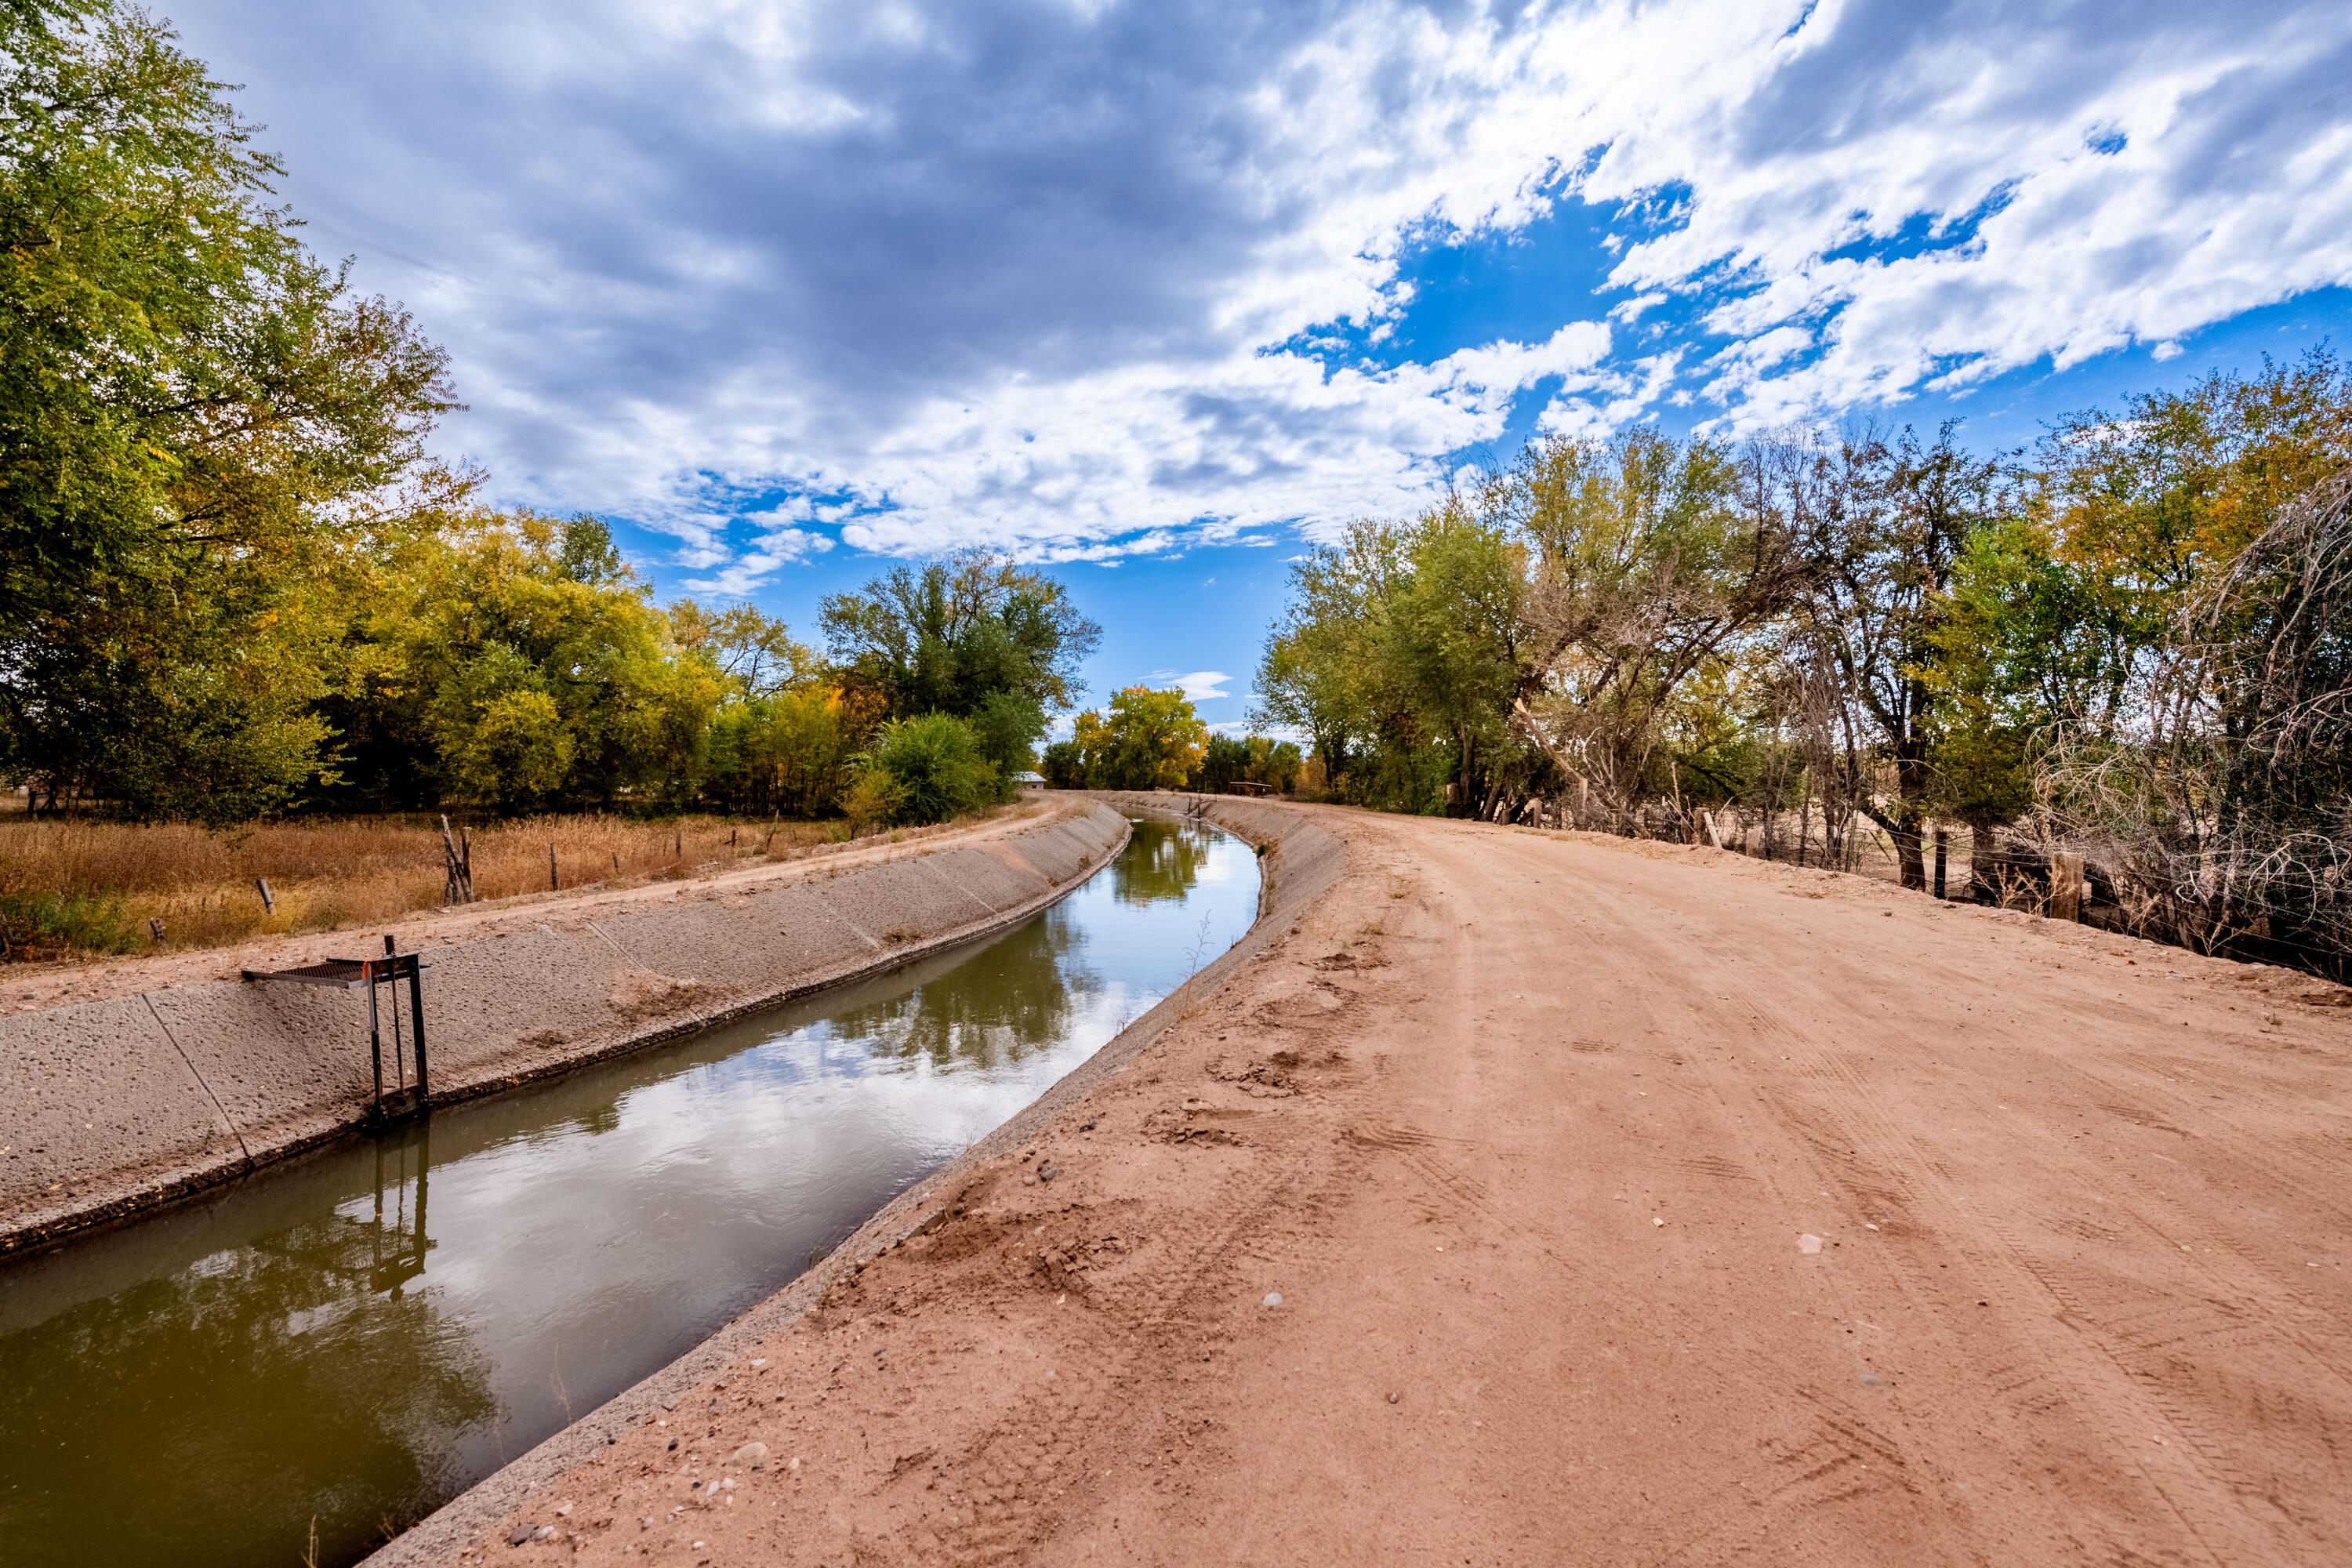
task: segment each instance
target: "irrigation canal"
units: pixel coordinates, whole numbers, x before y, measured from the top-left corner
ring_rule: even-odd
[[[1249,928],[1259,876],[1250,846],[1204,825],[1144,821],[1120,856],[1069,897],[1004,935],[696,1037],[502,1097],[448,1109],[396,1134],[325,1152],[132,1227],[0,1268],[0,1562],[88,1568],[291,1568],[306,1560],[342,1565],[681,1353],[796,1275],[886,1203],[1009,1118]]]

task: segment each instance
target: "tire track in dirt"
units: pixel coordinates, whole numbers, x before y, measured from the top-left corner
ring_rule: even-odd
[[[2268,1480],[2244,1469],[2200,1410],[2168,1393],[2147,1371],[2147,1360],[2191,1338],[2181,1303],[2168,1300],[2154,1325],[2145,1326],[2096,1303],[2058,1266],[2037,1255],[2010,1224],[1972,1213],[1919,1139],[1890,1117],[1842,1055],[1819,1048],[1810,1033],[1752,996],[1743,1006],[1751,1027],[1795,1065],[1802,1087],[1824,1097],[1820,1107],[1766,1090],[1780,1124],[1811,1151],[1826,1180],[1852,1193],[1884,1222],[1890,1214],[1916,1226],[1920,1205],[1932,1204],[1934,1226],[1994,1244],[1995,1252],[1977,1264],[1994,1268],[1997,1289],[2027,1287],[2050,1300],[2053,1313],[2010,1314],[2037,1371],[2005,1392],[2011,1400],[2038,1414],[2062,1407],[2091,1419],[2115,1452],[2133,1448],[2135,1434],[2159,1429],[2195,1463],[2185,1479],[2143,1470],[2144,1479],[2204,1561],[2232,1563],[2293,1547],[2260,1524],[2289,1525],[2282,1516],[2263,1521],[2247,1508],[2267,1512]],[[1792,1004],[1817,1018],[1829,1010],[1828,1000],[1815,995]],[[2302,1371],[2325,1382],[2342,1382],[2336,1369],[2315,1362]],[[1616,911],[1631,931],[1645,928],[1640,909]],[[2233,1317],[2204,1332],[2235,1331],[2241,1321]],[[2187,1313],[2200,1316],[2211,1303],[2189,1303]],[[1657,963],[1671,962],[1664,948],[1653,947]],[[2134,1548],[2119,1539],[2109,1545],[2126,1552]],[[2090,1171],[2065,1173],[2084,1181]]]

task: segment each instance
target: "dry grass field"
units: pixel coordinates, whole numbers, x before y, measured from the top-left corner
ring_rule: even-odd
[[[0,936],[12,960],[51,960],[143,950],[157,943],[152,922],[161,921],[163,944],[176,948],[214,946],[264,935],[378,922],[443,905],[446,888],[438,821],[425,816],[391,816],[268,825],[218,834],[195,826],[40,821],[0,816]],[[704,816],[650,823],[599,815],[536,817],[467,828],[476,898],[489,900],[549,889],[551,847],[563,889],[635,884],[690,875],[740,859],[783,857],[847,837],[845,822],[771,825]],[[275,908],[266,909],[257,882],[267,879]]]

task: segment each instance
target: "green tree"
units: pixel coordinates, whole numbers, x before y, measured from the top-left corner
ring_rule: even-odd
[[[709,752],[708,787],[733,810],[804,819],[826,816],[837,809],[851,778],[855,758],[866,748],[873,727],[836,687],[811,685],[724,704],[712,718]]]
[[[1066,710],[1079,690],[1076,670],[1098,643],[1101,628],[1080,614],[1062,584],[994,552],[976,549],[914,566],[897,566],[857,592],[825,598],[821,620],[845,683],[879,693],[886,714],[895,719],[935,710],[961,717],[975,713],[992,692],[1012,691],[1045,713]]]
[[[337,620],[317,589],[354,560],[392,548],[405,522],[392,488],[418,469],[434,417],[453,407],[442,380],[444,359],[396,307],[348,296],[341,275],[316,264],[295,239],[291,216],[267,200],[280,165],[255,150],[220,87],[160,23],[130,9],[20,5],[0,16],[1,225],[11,265],[0,272],[0,768],[34,777],[49,800],[100,797],[137,811],[241,816],[282,802],[319,770],[330,730],[309,708],[339,681]]]
[[[1305,761],[1298,745],[1289,741],[1276,742],[1268,737],[1253,735],[1244,742],[1248,760],[1243,776],[1286,795],[1297,786]]]
[[[1517,682],[1510,699],[1517,725],[1617,820],[1651,791],[1669,726],[1695,678],[1784,612],[1799,577],[1784,519],[1728,447],[1706,439],[1677,441],[1644,427],[1602,441],[1557,437],[1533,443],[1516,464],[1490,484],[1483,506],[1526,541],[1529,565]]]
[[[2100,682],[2067,695],[2083,704],[2065,717],[2105,733],[2133,717],[2121,706],[2136,680],[2150,676],[2194,600],[2225,575],[2248,544],[2273,526],[2285,507],[2352,463],[2352,379],[2323,346],[2285,365],[2264,357],[2263,373],[2250,377],[2213,373],[2177,392],[2160,391],[2129,397],[2120,416],[2092,408],[2064,416],[2049,430],[2022,475],[2023,512],[2041,527],[2048,553],[2080,585],[2082,620],[2070,625],[2070,642],[2098,637]]]
[[[1233,783],[1245,776],[1251,759],[1249,747],[1244,741],[1222,735],[1212,735],[1207,742],[1198,764],[1185,787],[1206,793],[1225,793]]]
[[[1083,789],[1090,786],[1084,748],[1074,739],[1049,744],[1044,749],[1041,763],[1043,773],[1049,786],[1055,789]]]
[[[1036,700],[1016,690],[1003,689],[983,695],[967,719],[982,756],[991,763],[1005,791],[1010,792],[1013,774],[1033,770],[1036,761],[1034,742],[1045,731],[1047,722]]]
[[[725,679],[732,693],[746,699],[768,698],[817,680],[826,673],[814,649],[793,637],[786,625],[745,604],[714,611],[683,597],[667,608],[671,635],[680,648],[707,658]]]
[[[1122,689],[1112,697],[1104,714],[1090,711],[1077,716],[1076,741],[1086,761],[1087,776],[1092,788],[1139,790],[1181,788],[1201,761],[1209,733],[1181,689],[1155,690],[1139,685]]]
[[[724,684],[711,663],[677,648],[646,585],[613,550],[608,528],[590,516],[562,521],[520,512],[485,521],[447,547],[429,553],[417,587],[418,605],[405,626],[399,674],[384,700],[414,710],[447,797],[505,810],[541,805],[554,798],[607,804],[624,796],[681,803],[699,786],[710,725]]]

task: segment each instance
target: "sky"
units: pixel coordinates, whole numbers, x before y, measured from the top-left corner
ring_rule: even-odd
[[[437,447],[486,470],[490,500],[604,516],[662,595],[756,603],[814,639],[818,602],[905,558],[986,544],[1050,567],[1106,631],[1089,686],[1181,683],[1211,721],[1237,731],[1292,557],[1358,516],[1405,515],[1539,432],[1601,435],[1639,422],[1718,437],[1853,416],[1959,427],[1982,450],[2030,445],[2048,418],[2352,335],[2352,6],[2207,1],[2022,5],[1995,0],[186,0],[161,5],[288,166],[282,190],[321,256],[352,258],[355,287],[404,302],[448,353],[460,399]]]

